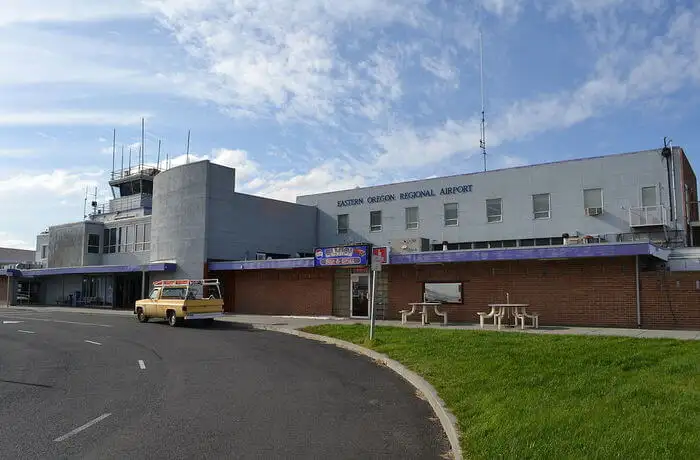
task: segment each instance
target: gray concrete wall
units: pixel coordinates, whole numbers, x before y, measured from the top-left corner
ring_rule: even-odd
[[[316,241],[316,208],[232,192],[234,176],[231,169],[216,165],[209,164],[209,194],[207,202],[207,256],[211,259],[228,260],[255,259],[255,252],[263,252],[288,254],[293,258],[297,252],[313,252]]]
[[[37,235],[36,241],[35,262],[43,264],[47,267],[48,261],[48,248],[50,240],[48,233],[44,233]],[[42,257],[42,246],[46,245],[47,247],[46,257]]]
[[[83,265],[88,266],[100,265],[103,264],[102,255],[103,231],[104,227],[102,223],[96,222],[87,222],[85,225],[86,229],[84,237],[83,248],[84,254]],[[99,239],[98,249],[98,253],[88,253],[88,235],[92,234],[97,235]]]
[[[151,219],[151,261],[176,260],[179,267],[175,273],[153,275],[152,280],[168,278],[202,278],[206,251],[206,224],[207,199],[208,161],[202,161],[172,168],[157,175],[154,181],[153,211]]]
[[[48,264],[48,268],[63,267],[75,267],[82,266],[85,244],[85,222],[80,222],[51,227],[49,235]]]
[[[454,242],[489,241],[527,238],[558,237],[563,233],[606,234],[632,232],[629,223],[629,207],[641,206],[641,187],[658,185],[661,204],[669,206],[665,161],[658,150],[648,151],[478,173],[299,197],[296,202],[319,207],[319,244],[324,246],[348,243],[354,241],[367,241],[377,245],[385,245],[392,239],[418,237],[429,238],[433,244],[443,241]],[[604,213],[599,216],[585,216],[582,191],[589,188],[603,188]],[[549,193],[551,198],[551,217],[547,219],[533,219],[532,194]],[[503,219],[500,223],[487,223],[486,200],[490,198],[501,198]],[[459,225],[445,227],[443,219],[443,203],[459,203]],[[405,228],[405,207],[419,206],[419,228],[410,230]],[[382,210],[382,231],[370,233],[370,211]],[[350,233],[337,235],[337,218],[338,214],[349,214]],[[401,200],[401,194],[432,189],[437,196]],[[395,194],[396,200],[387,202],[368,203],[367,197]],[[469,192],[440,195],[441,190],[466,185]],[[363,197],[364,204],[339,206],[338,202]],[[680,184],[678,168],[675,183]]]
[[[35,261],[35,252],[30,250],[26,250],[10,248],[0,248],[0,263],[23,262],[31,262]]]
[[[150,251],[146,252],[128,253],[104,254],[102,259],[104,265],[145,265],[150,263],[151,256]]]

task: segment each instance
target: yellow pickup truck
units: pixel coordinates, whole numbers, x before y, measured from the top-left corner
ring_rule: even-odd
[[[152,318],[165,319],[171,327],[181,325],[184,321],[195,320],[202,320],[210,325],[215,318],[223,316],[223,301],[218,279],[203,279],[201,280],[167,280],[154,282],[152,291],[147,299],[138,300],[135,304],[134,313],[140,322],[144,323]]]

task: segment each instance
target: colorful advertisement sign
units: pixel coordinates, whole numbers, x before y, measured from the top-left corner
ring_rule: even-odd
[[[372,260],[374,261],[379,260],[381,264],[389,264],[389,248],[385,246],[381,247],[372,247]]]
[[[370,251],[368,245],[351,245],[347,246],[342,246],[322,248],[317,248],[314,252],[314,266],[327,267],[347,267],[368,266],[370,258]]]

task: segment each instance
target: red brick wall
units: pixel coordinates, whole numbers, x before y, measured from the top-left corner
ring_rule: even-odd
[[[274,270],[242,271],[232,272],[235,279],[235,289],[234,312],[241,314],[273,314],[296,315],[331,315],[332,311],[333,287],[333,270],[295,269],[297,270]]]
[[[672,273],[665,272],[658,273],[648,272],[641,274],[642,296],[641,312],[642,316],[642,327],[657,329],[700,329],[700,291],[697,284],[700,280],[700,272],[680,272]]]
[[[423,281],[463,281],[464,305],[446,305],[449,322],[478,323],[477,311],[488,311],[487,304],[505,302],[507,291],[512,302],[531,304],[530,311],[540,313],[540,325],[637,327],[635,275],[635,259],[631,257],[574,260],[479,262],[447,265],[401,266],[384,267],[389,276],[388,301],[385,319],[400,319],[399,310],[407,308],[407,304],[421,300]],[[218,275],[223,285],[226,311],[251,314],[331,315],[333,298],[333,270],[298,269],[227,272]],[[696,289],[696,282],[700,280],[700,273],[671,273],[663,271],[640,271],[642,327],[657,329],[700,329],[700,290]],[[419,321],[415,314],[410,320]],[[432,315],[431,321],[440,320]]]
[[[477,312],[489,310],[487,304],[505,302],[508,291],[511,302],[531,304],[530,311],[540,313],[540,325],[566,325],[636,327],[635,266],[634,257],[612,259],[590,259],[559,261],[525,261],[483,262],[448,265],[389,267],[389,292],[388,319],[400,319],[399,311],[406,308],[408,303],[419,301],[422,295],[422,283],[426,281],[462,281],[464,305],[445,305],[444,310],[448,311],[448,321],[478,323]],[[700,279],[700,275],[641,272],[640,277],[641,303],[643,327],[658,328],[700,328],[700,291],[695,290],[695,279]]]

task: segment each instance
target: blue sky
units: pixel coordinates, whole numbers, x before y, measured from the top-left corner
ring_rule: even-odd
[[[0,217],[0,246],[33,248],[36,233],[51,225],[82,219],[85,187],[107,197],[106,180],[112,167],[112,129],[117,129],[117,146],[138,151],[141,117],[146,117],[146,161],[155,164],[158,138],[174,164],[183,163],[188,129],[192,130],[191,155],[238,168],[237,190],[292,201],[296,195],[483,169],[479,149],[479,31],[483,31],[485,88],[489,169],[660,147],[665,135],[684,148],[695,166],[700,168],[697,127],[700,120],[700,7],[691,0],[433,0],[356,0],[352,2],[321,0],[0,0]]]

